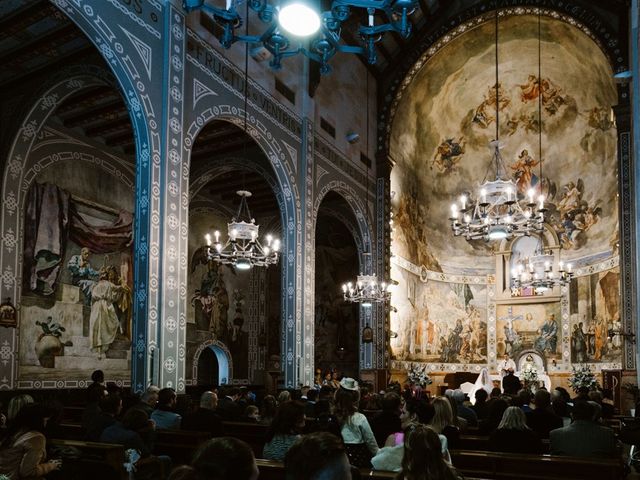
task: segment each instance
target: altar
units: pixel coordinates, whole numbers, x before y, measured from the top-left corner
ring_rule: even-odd
[[[539,381],[543,383],[544,387],[551,393],[551,382],[550,378],[547,374],[543,373],[538,373],[538,377]],[[493,383],[498,382],[502,391],[502,376],[498,374],[493,374],[489,376]],[[521,371],[514,373],[523,383],[522,373]]]

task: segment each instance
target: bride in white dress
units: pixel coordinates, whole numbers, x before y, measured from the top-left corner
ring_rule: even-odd
[[[489,395],[493,388],[493,382],[490,377],[489,372],[487,368],[482,368],[482,369],[472,388],[468,394],[470,400],[472,404],[475,404],[475,392],[483,388]]]

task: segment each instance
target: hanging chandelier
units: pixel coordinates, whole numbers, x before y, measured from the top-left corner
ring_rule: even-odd
[[[488,241],[507,239],[542,232],[545,219],[544,215],[547,210],[544,204],[544,195],[538,194],[534,188],[529,188],[525,195],[520,194],[516,184],[508,175],[500,150],[502,146],[499,141],[500,92],[498,48],[498,12],[496,9],[495,22],[495,139],[489,143],[492,156],[488,171],[495,167],[495,178],[489,181],[486,174],[476,195],[465,193],[459,197],[459,203],[454,203],[451,207],[451,215],[449,219],[454,236],[464,236],[468,241],[481,239]],[[542,127],[539,123],[540,132]]]
[[[369,65],[377,62],[376,44],[385,32],[394,32],[405,38],[410,37],[412,24],[408,17],[418,8],[419,0],[333,0],[329,11],[320,12],[310,6],[304,1],[292,0],[280,2],[273,6],[268,0],[247,0],[247,17],[249,8],[257,13],[258,17],[265,25],[264,31],[256,35],[240,35],[235,32],[245,22],[236,10],[243,0],[226,0],[225,8],[212,5],[202,0],[183,0],[183,8],[188,12],[195,10],[202,10],[211,14],[214,20],[221,28],[219,39],[222,46],[228,49],[233,43],[240,41],[252,44],[261,44],[271,55],[270,66],[275,70],[281,69],[283,59],[300,53],[319,63],[321,73],[326,74],[330,72],[329,60],[338,52],[358,54],[365,56]],[[360,38],[360,45],[349,45],[341,36],[343,25],[350,17],[353,9],[363,10],[366,24],[359,25],[356,36]]]
[[[519,291],[526,288],[532,288],[537,294],[541,294],[554,287],[567,285],[573,277],[572,263],[565,264],[561,260],[555,265],[555,257],[551,251],[543,251],[540,247],[532,256],[523,260],[518,263],[517,267],[512,270],[511,275],[511,280],[512,288]]]
[[[210,234],[205,235],[208,259],[225,265],[229,265],[241,270],[247,270],[254,266],[261,267],[267,267],[278,262],[280,246],[280,241],[269,235],[265,237],[266,245],[262,245],[258,239],[259,233],[259,226],[251,216],[247,202],[247,198],[251,197],[251,191],[241,190],[236,192],[241,198],[237,214],[228,225],[228,238],[224,244],[220,242],[220,231],[214,231],[215,240],[213,242]]]
[[[367,275],[359,274],[355,283],[349,282],[342,285],[343,296],[345,301],[353,303],[359,303],[365,307],[369,307],[376,303],[384,303],[390,301],[393,283],[379,282],[375,275]]]

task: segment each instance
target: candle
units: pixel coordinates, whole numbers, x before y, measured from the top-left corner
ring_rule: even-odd
[[[372,27],[374,26],[374,16],[373,14],[369,14],[368,18],[369,20],[369,26]]]
[[[512,190],[513,189],[509,188],[507,190],[507,201],[511,201]]]
[[[220,232],[216,230],[214,233],[215,239],[216,239],[216,243],[219,243]]]
[[[206,241],[208,246],[211,246],[211,238],[210,234],[206,234],[205,237]]]
[[[572,273],[572,264],[570,263],[568,264],[567,265],[567,269],[568,273]]]
[[[539,208],[541,211],[544,207],[544,203],[545,197],[542,195],[540,195],[539,198]]]
[[[463,207],[460,209],[464,210],[466,209],[466,205],[467,197],[464,195],[463,194],[460,198],[461,206]]]
[[[535,193],[533,189],[529,189],[528,191],[529,203],[534,203],[534,193]]]
[[[480,193],[481,193],[481,199],[482,203],[486,203],[486,197],[487,193],[486,189],[482,189]]]

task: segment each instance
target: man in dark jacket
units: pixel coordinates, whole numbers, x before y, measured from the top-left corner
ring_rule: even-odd
[[[221,418],[217,415],[216,410],[218,402],[217,395],[210,391],[206,391],[201,395],[199,407],[194,411],[187,414],[182,418],[181,428],[185,430],[196,431],[204,431],[211,432],[213,436],[223,436],[223,426]]]
[[[544,390],[538,390],[534,397],[534,401],[535,409],[528,412],[526,412],[527,424],[541,439],[547,439],[551,430],[557,429],[563,427],[563,419],[550,410],[551,397],[548,391]]]
[[[240,396],[240,390],[236,387],[227,387],[224,391],[224,396],[218,402],[217,412],[223,421],[237,421],[242,417],[243,412],[240,406],[237,402]]]
[[[550,454],[583,457],[592,457],[609,458],[619,453],[618,445],[613,430],[598,424],[592,420],[594,412],[593,408],[587,402],[579,401],[574,404],[572,415],[573,421],[571,425],[551,431],[549,436],[550,440]]]
[[[518,394],[518,392],[521,388],[520,379],[515,375],[513,371],[509,371],[507,375],[504,378],[503,376],[502,385],[504,393],[510,395],[514,396]]]

